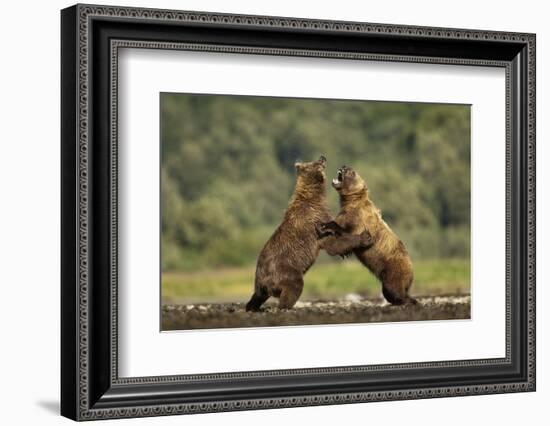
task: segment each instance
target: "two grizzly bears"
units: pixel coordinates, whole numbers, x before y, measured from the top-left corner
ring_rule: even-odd
[[[291,309],[300,296],[304,285],[303,276],[314,263],[321,248],[331,255],[346,255],[354,249],[367,248],[371,243],[370,235],[367,231],[337,236],[333,235],[319,239],[317,231],[322,224],[332,220],[326,197],[326,158],[322,155],[317,161],[295,164],[297,178],[294,192],[287,208],[282,222],[263,248],[258,258],[255,277],[254,293],[246,306],[246,311],[257,311],[264,302],[271,296],[279,298],[279,309]]]
[[[342,166],[332,184],[340,195],[341,211],[333,221],[328,205],[326,195],[326,159],[322,155],[317,161],[295,164],[297,175],[296,185],[282,222],[263,248],[258,258],[255,279],[254,292],[246,307],[246,311],[258,311],[263,303],[271,296],[279,298],[279,309],[291,309],[302,293],[304,283],[303,276],[314,263],[322,248],[331,256],[339,255],[343,257],[353,253],[382,283],[382,290],[385,297],[392,304],[413,304],[417,301],[409,296],[408,292],[413,280],[412,263],[404,245],[381,218],[380,212],[369,199],[364,181],[350,168]]]

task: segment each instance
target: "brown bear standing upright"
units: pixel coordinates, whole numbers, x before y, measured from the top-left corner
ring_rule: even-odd
[[[338,235],[343,232],[359,234],[367,230],[371,233],[373,245],[367,250],[360,248],[353,250],[356,256],[382,283],[382,292],[387,301],[394,305],[414,304],[418,302],[408,294],[413,281],[413,271],[412,262],[405,246],[382,218],[380,211],[369,198],[367,186],[364,181],[352,168],[344,166],[337,171],[337,176],[331,183],[339,194],[340,198],[341,209],[334,221],[320,225],[319,231],[321,235]]]
[[[297,175],[296,185],[282,222],[265,245],[258,258],[255,279],[254,293],[246,306],[246,311],[257,311],[270,296],[279,297],[279,309],[291,309],[300,296],[304,285],[303,276],[314,263],[320,250],[325,249],[329,255],[345,255],[359,247],[367,247],[370,243],[370,236],[367,232],[354,235],[348,234],[318,238],[317,231],[320,225],[332,219],[326,199],[326,159],[322,155],[318,161],[295,164]]]

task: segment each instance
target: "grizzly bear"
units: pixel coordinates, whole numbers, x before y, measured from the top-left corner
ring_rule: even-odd
[[[413,281],[413,269],[411,259],[404,244],[390,228],[382,218],[380,211],[369,197],[367,186],[362,178],[350,167],[344,166],[337,170],[337,177],[332,181],[332,185],[339,194],[341,209],[334,221],[319,225],[319,236],[338,235],[345,232],[359,235],[367,229],[372,237],[372,245],[369,249],[361,248],[353,249],[355,256],[382,282],[382,292],[386,300],[394,305],[417,304],[416,300],[408,295]]]
[[[321,224],[333,220],[328,207],[326,195],[326,158],[322,155],[317,161],[295,164],[297,177],[294,191],[281,223],[267,242],[258,257],[255,277],[254,292],[246,307],[246,311],[258,311],[263,303],[271,296],[279,298],[278,308],[283,309],[292,309],[302,292],[304,284],[303,276],[314,263],[321,248],[332,256],[339,255],[344,256],[357,248],[366,249],[371,242],[369,232],[349,234],[345,233],[338,236],[331,235],[321,239],[318,238],[317,230]]]

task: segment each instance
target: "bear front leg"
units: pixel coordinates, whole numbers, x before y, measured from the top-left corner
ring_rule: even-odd
[[[322,223],[317,225],[316,228],[317,234],[319,238],[323,238],[331,235],[338,236],[345,233],[345,229],[341,227],[338,223],[333,220],[333,221]]]
[[[359,248],[369,248],[374,244],[374,240],[372,236],[368,230],[364,230],[360,235],[361,239],[361,242]]]
[[[373,243],[372,238],[369,233],[366,231],[358,235],[346,233],[339,236],[330,236],[321,240],[320,247],[326,251],[330,256],[340,256],[345,257],[351,254],[354,249],[361,248],[369,248]]]

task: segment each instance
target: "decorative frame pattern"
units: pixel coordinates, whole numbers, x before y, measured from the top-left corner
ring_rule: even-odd
[[[74,129],[64,128],[63,148],[73,148],[63,160],[64,174],[75,178],[71,186],[63,189],[74,194],[65,196],[63,210],[75,214],[73,227],[64,225],[67,240],[75,239],[71,245],[62,236],[64,265],[74,263],[62,283],[64,292],[70,292],[74,306],[68,307],[68,301],[62,298],[62,335],[63,355],[72,362],[62,365],[62,414],[80,420],[299,406],[527,391],[535,390],[535,36],[531,34],[315,20],[81,5],[64,10],[63,52],[71,64],[64,64],[65,73],[73,75],[72,87],[65,89],[63,113],[70,116],[69,108],[74,109]],[[506,68],[506,147],[506,198],[507,202],[506,223],[506,358],[498,359],[311,369],[134,378],[119,378],[117,371],[117,172],[117,89],[118,49],[123,47],[209,51],[245,54],[308,56],[344,59],[493,66]],[[98,357],[91,346],[93,340],[103,340],[102,331],[95,331],[97,314],[91,311],[93,266],[92,229],[97,200],[90,158],[95,155],[91,143],[94,137],[91,120],[96,87],[92,78],[93,44],[92,25],[95,20],[110,22],[138,22],[143,25],[170,24],[197,26],[221,26],[228,28],[305,32],[369,35],[390,39],[408,37],[414,41],[445,40],[453,42],[501,43],[525,50],[519,63],[512,58],[496,59],[408,55],[389,53],[373,53],[295,48],[262,47],[169,41],[153,41],[110,38],[108,47],[110,56],[108,89],[110,126],[109,202],[110,232],[107,250],[109,254],[109,318],[102,318],[102,325],[108,324],[109,360],[104,359],[95,366],[90,359]],[[186,383],[214,382],[233,379],[342,374],[366,372],[512,365],[513,327],[518,315],[512,310],[512,298],[518,297],[518,289],[512,289],[512,243],[521,244],[525,242],[525,285],[520,295],[525,298],[525,364],[517,380],[504,383],[406,388],[391,390],[320,393],[309,395],[219,399],[199,402],[179,401],[141,402],[119,396],[125,388],[133,386],[155,386]],[[519,189],[524,191],[519,200],[525,203],[525,235],[518,242],[512,229],[513,187],[514,163],[524,161],[525,175],[519,175]],[[512,140],[520,130],[512,126],[512,117],[518,111],[525,126],[524,151],[519,154],[512,149]],[[516,78],[520,66],[525,68],[525,78]],[[95,374],[102,376],[97,385],[93,383]],[[69,94],[76,93],[76,104]]]

